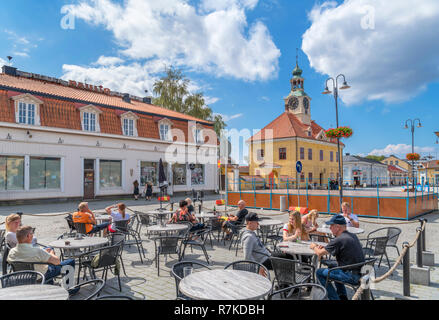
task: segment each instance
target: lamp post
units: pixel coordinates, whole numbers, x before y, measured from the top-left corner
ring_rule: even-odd
[[[418,122],[418,128],[422,127],[420,120],[417,118],[413,119],[408,119],[406,120],[404,128],[407,129],[409,128],[408,125],[409,122],[411,126],[412,146],[412,153],[414,153],[414,136],[415,124],[417,120]],[[414,160],[412,160],[412,185],[414,189],[415,187],[415,171]]]
[[[324,92],[321,94],[328,94],[333,93],[335,101],[336,119],[336,124],[337,128],[339,127],[338,118],[338,90],[343,90],[351,88],[347,83],[344,74],[339,74],[335,79],[331,77],[326,80],[326,84]],[[340,205],[340,212],[342,212],[341,208],[343,200],[343,174],[341,166],[342,156],[340,149],[340,138],[337,137],[338,158],[339,172],[339,189],[340,197],[339,195]],[[331,92],[328,87],[328,83],[331,79],[333,85],[333,89]],[[341,77],[343,78],[343,83],[341,87],[339,87],[338,79]]]

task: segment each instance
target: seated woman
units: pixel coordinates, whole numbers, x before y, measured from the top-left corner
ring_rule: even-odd
[[[129,222],[130,218],[131,218],[129,214],[125,212],[126,206],[124,203],[118,203],[120,204],[113,205],[106,208],[105,210],[107,214],[111,215],[113,223],[108,227],[108,230],[112,233],[117,232],[115,222],[118,221],[123,221],[128,220]]]
[[[310,240],[308,232],[302,224],[301,216],[300,212],[296,211],[294,211],[289,213],[289,223],[285,224],[283,228],[283,241],[292,241],[301,240],[308,241]]]
[[[5,240],[11,249],[12,248],[16,246],[18,242],[16,237],[16,233],[17,229],[21,226],[21,216],[18,214],[11,214],[6,218],[5,223],[6,234],[5,235]],[[37,238],[33,237],[32,241],[32,245],[35,245],[37,242]]]
[[[302,224],[305,228],[308,233],[314,233],[317,229],[319,227],[317,223],[317,219],[319,216],[318,211],[314,209],[309,212],[309,213],[302,216]]]
[[[172,216],[168,223],[177,223],[183,221],[187,221],[191,222],[194,226],[190,229],[190,233],[204,228],[205,226],[204,224],[198,223],[196,218],[194,214],[189,213],[187,208],[188,204],[186,200],[182,200],[179,204],[180,209],[175,212]]]

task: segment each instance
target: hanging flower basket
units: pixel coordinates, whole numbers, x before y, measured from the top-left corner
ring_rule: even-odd
[[[351,128],[347,127],[340,127],[336,128],[331,128],[325,131],[326,137],[331,138],[348,138],[352,136],[353,132]]]
[[[409,153],[406,155],[406,159],[410,161],[415,161],[420,160],[420,155],[417,153]]]

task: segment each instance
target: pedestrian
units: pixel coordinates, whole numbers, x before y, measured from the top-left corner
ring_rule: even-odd
[[[135,200],[138,200],[139,194],[139,183],[136,179],[133,183],[134,187],[134,196]]]
[[[145,199],[146,201],[150,201],[152,196],[152,183],[149,181],[148,181],[145,186]]]

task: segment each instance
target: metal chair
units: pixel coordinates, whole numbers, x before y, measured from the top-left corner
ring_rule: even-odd
[[[322,286],[318,284],[310,283],[304,283],[306,284],[301,284],[287,287],[277,291],[273,292],[269,295],[267,300],[327,300],[327,290]]]
[[[118,244],[101,248],[96,249],[85,253],[79,256],[79,262],[77,283],[79,283],[80,275],[81,270],[84,269],[84,279],[86,276],[86,272],[88,269],[92,279],[96,279],[96,272],[102,271],[102,277],[105,281],[107,280],[108,270],[113,267],[117,268],[117,261],[120,255],[120,250],[122,250],[123,243],[119,242]],[[120,271],[113,274],[117,275],[120,292],[121,290]]]
[[[116,233],[111,233],[111,237],[110,246],[116,245],[117,244],[122,243],[122,249],[125,239],[125,234],[118,232],[114,232]],[[119,257],[122,267],[125,276],[127,276],[123,261],[122,254],[123,254],[123,250],[120,250]]]
[[[98,295],[103,289],[105,285],[105,281],[101,279],[94,279],[84,282],[83,282],[74,286],[69,289],[69,300],[91,300]],[[86,287],[92,287],[91,289]],[[88,291],[85,293],[84,291]],[[85,294],[85,298],[84,296],[84,292]],[[81,290],[83,290],[83,291],[82,293]]]
[[[2,274],[5,275],[8,273],[8,269],[11,269],[11,267],[7,260],[8,255],[11,248],[10,247],[6,242],[5,247],[5,248],[3,252],[2,259]]]
[[[0,281],[3,289],[4,288],[23,285],[44,284],[45,278],[43,274],[39,272],[35,271],[20,271],[7,274],[0,277]]]
[[[195,269],[202,269],[211,270],[211,268],[201,263],[193,261],[181,261],[183,262],[178,262],[173,265],[171,271],[171,273],[175,280],[176,288],[176,296],[177,298],[181,298],[185,300],[190,300],[190,298],[182,294],[179,289],[179,284],[182,279],[184,276],[184,268],[187,267],[191,267]]]
[[[259,263],[254,261],[244,260],[238,260],[240,261],[236,261],[229,264],[224,267],[225,270],[229,269],[246,271],[255,273],[259,274],[261,269],[263,269],[269,280],[271,280],[269,272],[267,268],[263,265]]]
[[[66,221],[68,225],[70,232],[74,232],[72,231],[76,230],[75,227],[73,220],[73,218],[72,214],[68,214],[65,218]]]
[[[325,290],[330,282],[335,282],[350,286],[354,291],[355,293],[361,285],[361,281],[355,284],[350,283],[337,280],[333,279],[330,279],[330,274],[336,270],[350,270],[354,269],[361,268],[366,265],[369,265],[373,267],[377,259],[375,258],[369,258],[371,259],[367,259],[363,262],[355,264],[347,265],[339,267],[329,268],[328,271],[328,275],[327,275],[325,288]],[[373,295],[371,290],[371,295],[372,299],[374,299]]]
[[[181,242],[185,238],[178,236],[162,236],[160,237],[155,237],[151,239],[154,241],[155,249],[155,259],[158,275],[159,277],[159,269],[160,271],[159,265],[160,261],[159,256],[161,255],[165,255],[165,260],[167,255],[174,254],[178,254],[178,260],[180,260],[180,256]]]
[[[212,248],[213,246],[212,239],[212,235],[214,237],[216,241],[220,241],[220,237],[221,233],[224,233],[222,227],[222,221],[217,218],[212,218],[210,219],[209,220],[209,224],[211,232],[209,234],[210,242]],[[217,234],[217,236],[214,235],[215,231]]]
[[[141,230],[144,225],[146,227],[152,225],[152,220],[150,216],[141,212],[137,211],[133,211],[136,213],[136,217],[138,221],[136,228],[136,231],[139,235],[141,232]]]
[[[267,244],[270,240],[273,247],[273,250],[276,250],[276,246],[278,242],[282,242],[283,240],[283,227],[281,226],[282,227],[274,228],[273,229],[270,234],[269,233],[266,238],[266,242]]]
[[[142,242],[140,235],[135,230],[130,227],[130,222],[127,220],[121,220],[119,221],[115,221],[115,227],[116,231],[124,234],[125,235],[125,239],[124,246],[126,245],[130,246],[134,243],[137,247],[142,265],[143,263],[142,253],[144,258],[146,258]],[[133,238],[133,240],[129,240],[129,238]],[[128,242],[127,240],[128,237]]]
[[[27,262],[19,261],[16,261],[8,263],[11,265],[12,269],[13,272],[26,271],[35,271],[35,265],[52,265],[52,264],[45,262],[47,263],[41,262]],[[54,278],[57,278],[62,276],[60,274],[59,276],[52,278],[45,278],[45,284],[53,282]]]
[[[368,239],[381,236],[385,236],[389,237],[387,242],[386,247],[392,247],[396,249],[399,257],[399,254],[400,256],[399,250],[396,244],[400,235],[402,231],[400,228],[394,227],[382,227],[384,228],[380,228],[373,231],[368,234],[367,239]]]
[[[88,224],[84,223],[73,223],[74,227],[78,234],[79,233],[85,235],[87,235],[86,229],[86,225]]]
[[[384,256],[386,257],[389,268],[390,269],[391,267],[389,259],[386,250],[387,243],[388,241],[388,236],[384,236],[382,237],[369,238],[368,237],[367,242],[365,247],[363,247],[363,252],[366,258],[375,257],[380,257],[379,263],[378,266],[379,268],[383,257]]]
[[[183,247],[180,257],[179,261],[180,260],[184,258],[185,252],[187,246],[190,245],[192,250],[193,245],[194,246],[198,246],[202,249],[206,259],[206,260],[209,265],[209,257],[206,250],[205,245],[205,243],[211,230],[209,226],[207,228],[199,230],[193,233],[192,237],[198,238],[196,240],[194,239],[186,239],[182,241]]]
[[[314,273],[315,275],[315,268],[313,265],[296,260],[288,259],[277,257],[269,257],[271,262],[275,276],[274,280],[277,284],[276,290],[284,288],[288,286],[301,284],[311,282],[315,283]]]

